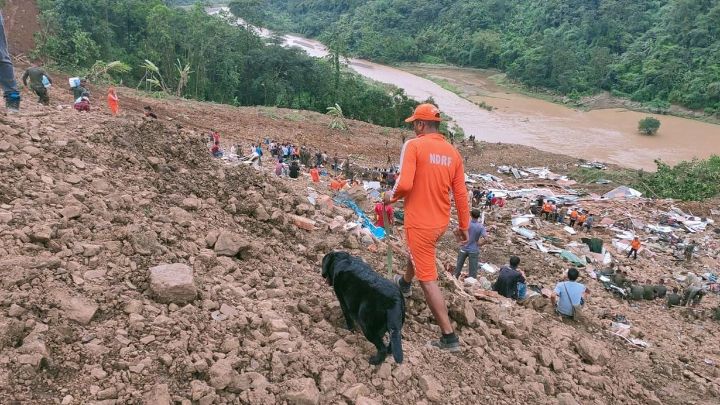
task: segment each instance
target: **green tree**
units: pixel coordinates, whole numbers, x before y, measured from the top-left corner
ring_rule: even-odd
[[[659,129],[661,124],[660,121],[653,117],[646,117],[639,121],[638,129],[641,134],[648,135],[655,135]]]

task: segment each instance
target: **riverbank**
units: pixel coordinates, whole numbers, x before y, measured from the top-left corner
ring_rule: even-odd
[[[520,94],[528,97],[587,112],[595,110],[610,109],[626,109],[634,112],[663,115],[694,120],[715,125],[720,125],[720,116],[716,117],[676,105],[671,105],[667,107],[660,107],[633,101],[629,99],[617,96],[605,91],[592,95],[575,98],[545,89],[537,88],[530,88],[518,82],[509,79],[504,72],[494,69],[487,69],[467,68],[444,64],[416,63],[401,63],[396,65],[397,68],[433,81],[445,89],[473,102],[473,97],[493,97],[488,94],[488,89],[481,86],[474,88],[457,84],[449,72],[453,70],[470,72],[486,78],[488,82],[497,86],[497,90]]]

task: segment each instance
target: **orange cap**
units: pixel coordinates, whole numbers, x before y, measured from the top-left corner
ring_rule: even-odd
[[[405,122],[414,122],[415,120],[428,121],[435,121],[440,122],[441,118],[439,109],[435,105],[429,104],[422,104],[417,106],[415,110],[413,115],[405,120]]]

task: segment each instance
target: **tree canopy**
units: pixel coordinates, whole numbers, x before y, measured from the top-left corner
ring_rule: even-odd
[[[338,71],[331,61],[315,59],[296,49],[290,49],[268,42],[247,29],[229,24],[231,17],[207,15],[200,3],[186,9],[170,7],[162,0],[40,0],[42,29],[38,37],[38,54],[64,68],[76,72],[86,72],[98,61],[121,61],[133,67],[131,71],[115,77],[129,85],[141,85],[147,70],[140,67],[150,61],[164,79],[166,89],[181,89],[180,96],[238,105],[267,105],[325,112],[328,107],[339,103],[347,117],[387,126],[402,126],[401,117],[410,115],[416,103],[406,97],[402,90],[392,89],[368,82],[347,70]]]
[[[271,18],[266,21],[269,26],[293,31],[331,43],[339,33],[345,33],[349,50],[358,56],[384,62],[408,61],[443,62],[464,66],[502,69],[512,78],[532,87],[548,88],[567,94],[589,94],[604,90],[639,101],[665,105],[675,103],[694,109],[702,109],[711,114],[720,114],[720,2],[716,0],[440,0],[429,2],[402,0],[257,0]]]

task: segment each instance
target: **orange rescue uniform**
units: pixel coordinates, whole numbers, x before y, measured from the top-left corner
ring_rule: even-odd
[[[631,243],[631,248],[637,251],[640,249],[641,245],[640,241],[638,240],[633,240]]]
[[[402,148],[400,172],[393,193],[393,202],[404,197],[405,203],[404,225],[406,239],[416,277],[421,281],[436,281],[438,276],[435,262],[436,244],[447,229],[450,219],[450,191],[452,191],[458,213],[459,229],[468,230],[470,220],[468,198],[462,157],[456,149],[446,141],[443,135],[435,133],[419,136],[406,142]]]
[[[314,168],[310,170],[310,175],[314,183],[318,183],[320,181],[319,172],[317,168]]]

